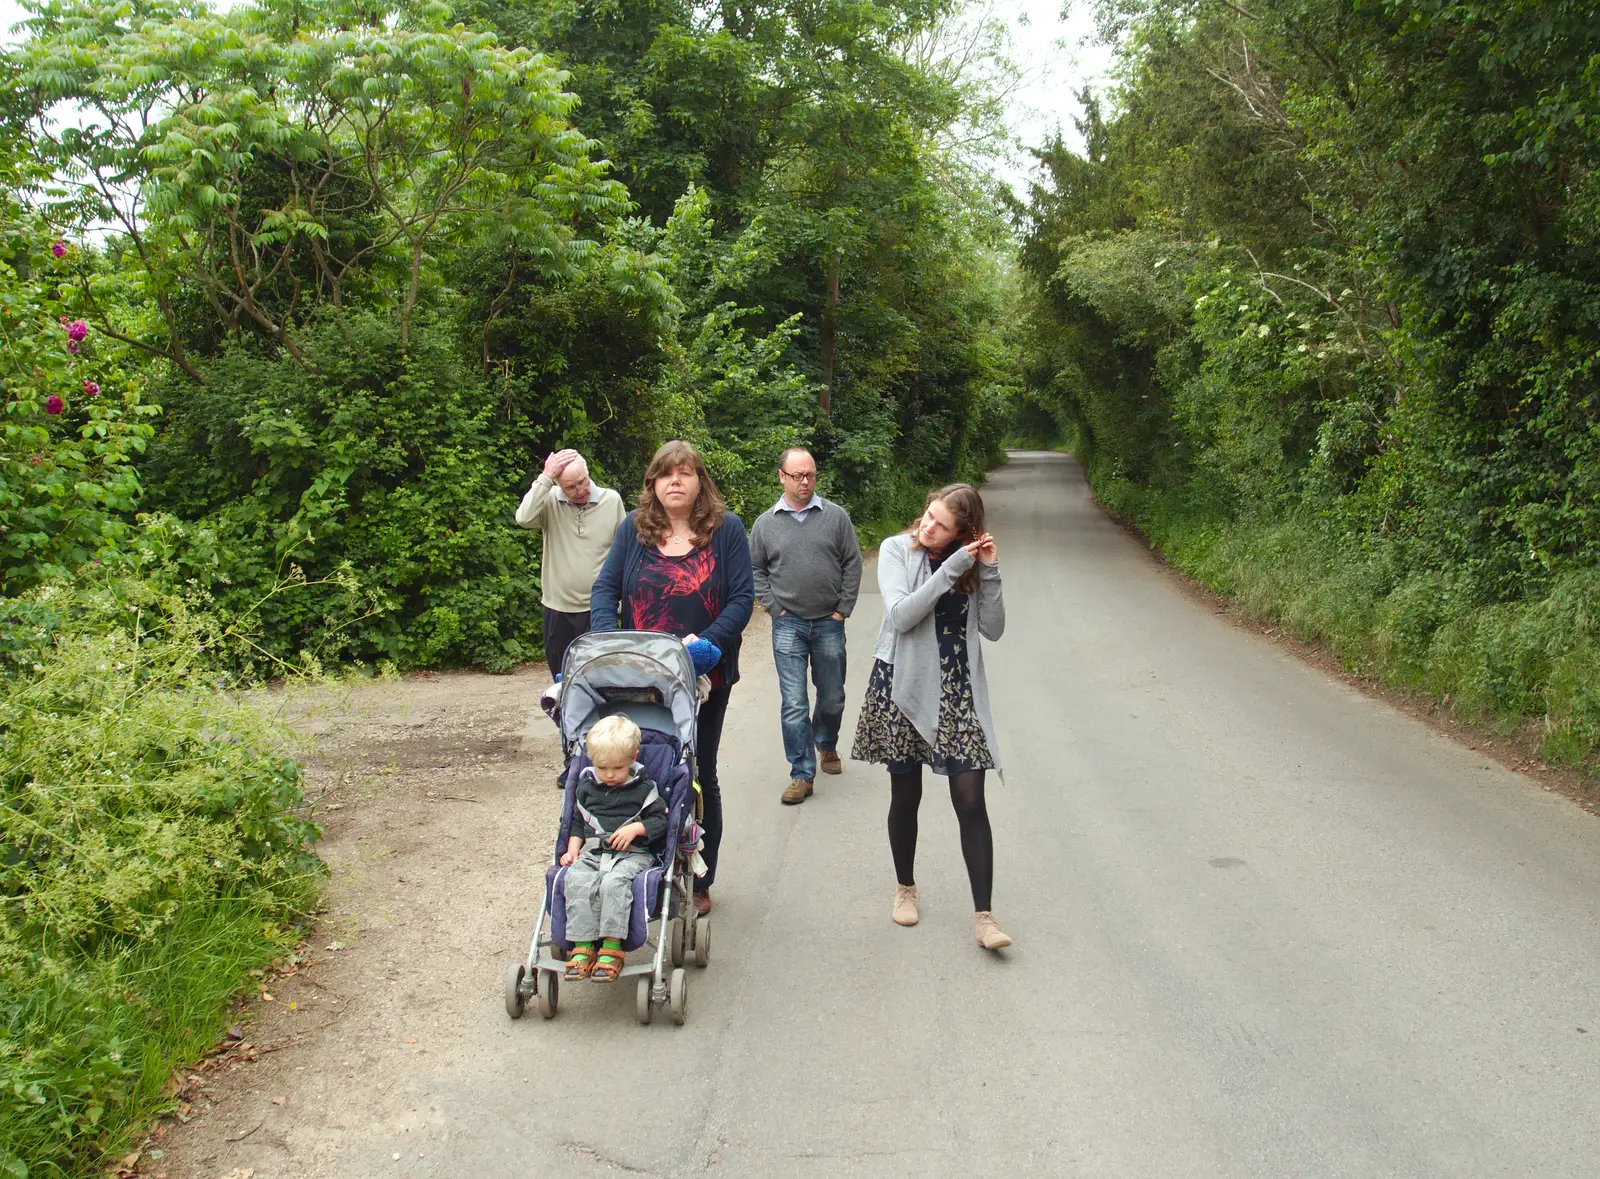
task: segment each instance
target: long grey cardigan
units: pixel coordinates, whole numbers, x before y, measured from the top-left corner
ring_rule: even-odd
[[[874,656],[893,665],[891,698],[930,746],[934,745],[938,727],[941,678],[939,647],[934,618],[934,607],[976,560],[964,547],[953,552],[931,575],[926,551],[912,548],[910,535],[902,534],[885,539],[879,549],[878,574],[883,603],[883,617]],[[975,633],[992,641],[1000,639],[1006,625],[999,566],[979,562],[978,584],[968,601],[969,666],[974,702],[996,770],[1000,768],[999,751],[989,706],[981,643],[971,637]]]

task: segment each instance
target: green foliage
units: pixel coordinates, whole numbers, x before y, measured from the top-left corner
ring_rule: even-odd
[[[303,652],[319,661],[386,660],[403,667],[449,662],[502,668],[533,657],[539,641],[537,538],[509,525],[521,474],[496,446],[495,420],[502,409],[488,380],[460,363],[446,324],[423,319],[405,344],[395,316],[348,312],[307,323],[301,338],[319,376],[286,358],[266,363],[252,344],[241,342],[207,365],[205,386],[176,382],[165,394],[169,421],[146,463],[150,503],[193,522],[173,555],[182,574],[210,590],[223,616],[259,619],[259,654],[290,662]],[[287,576],[308,583],[296,593],[273,595],[270,590]]]
[[[4,359],[0,389],[0,595],[16,595],[49,578],[63,576],[91,561],[113,562],[126,533],[126,518],[137,502],[140,486],[133,462],[153,432],[147,420],[156,410],[141,403],[139,374],[126,366],[119,349],[70,321],[57,290],[77,250],[56,239],[46,222],[6,196],[0,199],[0,353]]]
[[[1348,669],[1435,696],[1449,712],[1463,719],[1511,724],[1529,716],[1541,721],[1544,752],[1552,759],[1574,765],[1591,764],[1600,734],[1600,577],[1594,569],[1561,574],[1546,594],[1506,603],[1481,603],[1461,570],[1406,573],[1392,551],[1364,547],[1324,519],[1296,515],[1285,521],[1233,521],[1220,524],[1133,484],[1108,480],[1101,489],[1110,508],[1136,521],[1175,566],[1236,601],[1252,615],[1331,649]]]
[[[1003,233],[995,206],[973,179],[973,143],[993,143],[994,87],[1005,72],[991,32],[961,37],[952,6],[895,0],[863,4],[733,6],[710,23],[691,7],[657,0],[630,0],[598,10],[579,5],[476,4],[470,11],[510,37],[538,39],[567,70],[583,102],[572,117],[604,146],[660,240],[633,224],[623,233],[666,257],[682,315],[652,387],[669,395],[645,410],[712,447],[716,470],[738,504],[777,493],[766,472],[783,444],[805,440],[817,450],[829,493],[865,520],[900,506],[899,490],[982,470],[995,456],[975,407],[1011,411],[984,391],[1008,386],[990,379],[1001,297],[1011,276],[992,261]],[[613,468],[637,474],[636,458],[612,451]]]
[[[438,280],[445,250],[471,242],[519,249],[526,265],[550,277],[570,273],[595,244],[577,228],[624,212],[628,195],[589,154],[594,145],[564,121],[575,103],[552,64],[528,48],[501,48],[492,35],[445,24],[450,11],[442,4],[318,5],[272,0],[226,12],[155,5],[147,11],[84,0],[42,9],[21,52],[19,79],[39,105],[38,149],[75,183],[77,206],[126,233],[164,320],[164,332],[146,343],[187,368],[181,300],[191,290],[228,330],[259,333],[303,361],[295,328],[308,302],[342,306],[351,293],[398,307],[401,338],[406,339],[425,287]],[[79,102],[98,114],[98,123],[50,135],[42,129],[52,104]]]
[[[450,316],[470,339],[474,367],[480,369],[500,406],[492,422],[497,445],[518,472],[532,478],[549,452],[570,446],[583,450],[597,476],[608,482],[625,472],[638,472],[660,441],[682,428],[662,399],[658,381],[669,356],[668,342],[677,332],[680,305],[663,258],[653,251],[655,232],[631,220],[612,225],[607,241],[570,277],[553,283],[520,263],[520,252],[475,251],[458,274],[465,298]]]
[[[707,191],[693,188],[680,200],[659,237],[658,247],[683,309],[676,344],[661,379],[661,393],[691,425],[684,434],[699,445],[730,507],[748,521],[771,500],[777,460],[785,447],[807,443],[819,389],[793,366],[793,343],[802,330],[799,313],[756,335],[745,324],[760,324],[765,308],[739,305],[737,298],[773,269],[775,262],[762,219],[756,219],[731,241],[717,236]]]
[[[15,1172],[38,1175],[86,1173],[152,1115],[170,1071],[215,1039],[225,999],[286,944],[287,928],[312,902],[319,865],[309,849],[319,833],[301,814],[300,771],[279,731],[216,676],[219,654],[242,636],[140,580],[122,579],[42,588],[7,606],[8,623],[25,628],[0,679],[0,995],[6,1018],[0,1038],[0,1159]]]
[[[1102,23],[1125,31],[1113,114],[1091,101],[1083,125],[1087,159],[1054,145],[1040,153],[1052,181],[1032,194],[1023,259],[1038,301],[1027,322],[1027,397],[1071,436],[1102,496],[1147,529],[1178,562],[1260,612],[1329,642],[1354,664],[1430,692],[1467,714],[1543,718],[1551,751],[1581,761],[1595,751],[1588,699],[1577,687],[1593,669],[1586,601],[1598,551],[1600,256],[1596,251],[1600,25],[1587,5],[1440,5],[1414,0],[1351,7],[1328,0],[1276,0],[1250,4],[1105,3]]]
[[[41,10],[12,65],[32,107],[31,148],[61,172],[59,215],[118,224],[100,265],[75,275],[64,296],[92,323],[170,361],[180,373],[160,385],[168,417],[144,470],[151,506],[191,524],[173,559],[234,618],[285,577],[304,577],[307,590],[261,607],[265,656],[509,665],[537,650],[536,542],[509,529],[509,507],[548,448],[583,446],[601,476],[628,487],[665,436],[699,441],[734,505],[747,513],[774,492],[771,470],[782,447],[805,440],[820,449],[830,492],[868,518],[901,506],[904,488],[982,471],[995,457],[1009,409],[996,321],[1005,276],[979,242],[998,218],[950,187],[939,136],[994,120],[986,85],[962,74],[938,39],[946,9],[906,0],[813,12],[778,4],[711,31],[688,9],[649,4],[600,12],[489,7],[467,13],[524,42],[536,35],[566,66],[407,2],[363,11],[271,1],[232,10],[122,9],[86,0]],[[625,221],[627,194],[592,154],[603,145],[640,192],[646,218]],[[53,130],[49,113],[66,101],[94,110],[90,125]]]

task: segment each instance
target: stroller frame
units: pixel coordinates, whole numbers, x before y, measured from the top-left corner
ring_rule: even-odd
[[[616,978],[636,978],[635,1015],[641,1024],[650,1024],[656,1006],[666,1006],[674,1022],[681,1025],[686,1019],[688,977],[683,965],[691,959],[698,968],[709,964],[710,917],[693,915],[693,877],[684,870],[684,854],[673,831],[653,906],[645,915],[647,960],[623,965]],[[678,764],[685,766],[695,795],[693,817],[699,818],[693,737],[698,705],[693,667],[680,641],[655,632],[610,632],[579,636],[568,650],[561,679],[568,690],[575,681],[581,682],[587,664],[619,651],[635,639],[664,658],[630,652],[633,662],[652,665],[667,681],[688,682],[687,711],[676,699],[666,709],[677,732]],[[524,961],[512,964],[507,973],[505,1002],[508,1015],[519,1019],[530,997],[544,1019],[555,1017],[567,954],[554,940],[553,877],[547,873],[536,925]],[[568,691],[563,690],[560,720],[564,755],[572,756],[597,716],[577,715],[582,705],[568,709]],[[626,705],[611,710],[629,713]],[[595,647],[606,648],[598,654],[590,654]]]

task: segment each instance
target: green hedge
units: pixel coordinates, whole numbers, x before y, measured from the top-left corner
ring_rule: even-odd
[[[0,1176],[90,1175],[159,1109],[171,1070],[201,1054],[219,1033],[227,1001],[249,976],[292,943],[294,924],[314,903],[320,866],[311,850],[319,831],[302,816],[300,773],[282,733],[217,679],[218,654],[238,637],[142,581],[126,580],[71,587],[51,585],[0,605],[7,660],[0,668],[0,1005]]]
[[[1108,508],[1139,526],[1172,565],[1239,604],[1249,615],[1281,626],[1303,639],[1327,645],[1348,669],[1375,676],[1391,686],[1426,693],[1456,717],[1511,728],[1533,720],[1542,726],[1542,751],[1552,762],[1594,770],[1600,750],[1600,569],[1577,569],[1556,576],[1544,591],[1514,602],[1485,601],[1465,575],[1447,572],[1409,573],[1403,558],[1390,547],[1349,536],[1329,519],[1301,513],[1280,521],[1222,520],[1168,495],[1115,478],[1096,479],[1097,491]]]

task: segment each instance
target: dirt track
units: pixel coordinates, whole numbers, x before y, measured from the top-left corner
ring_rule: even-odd
[[[196,1074],[204,1083],[190,1090],[190,1123],[169,1122],[139,1164],[144,1175],[207,1179],[217,1176],[326,1174],[321,1161],[347,1129],[387,1125],[397,1153],[410,1154],[410,1132],[429,1123],[427,1078],[440,1044],[459,1035],[457,1011],[498,997],[461,994],[499,975],[493,964],[516,954],[532,916],[502,897],[523,894],[547,861],[560,796],[553,784],[560,757],[556,731],[536,706],[548,677],[541,666],[507,676],[440,674],[269,697],[304,737],[309,792],[326,833],[321,852],[331,870],[326,905],[304,963],[266,988],[272,999],[250,1002],[228,1058]]]

